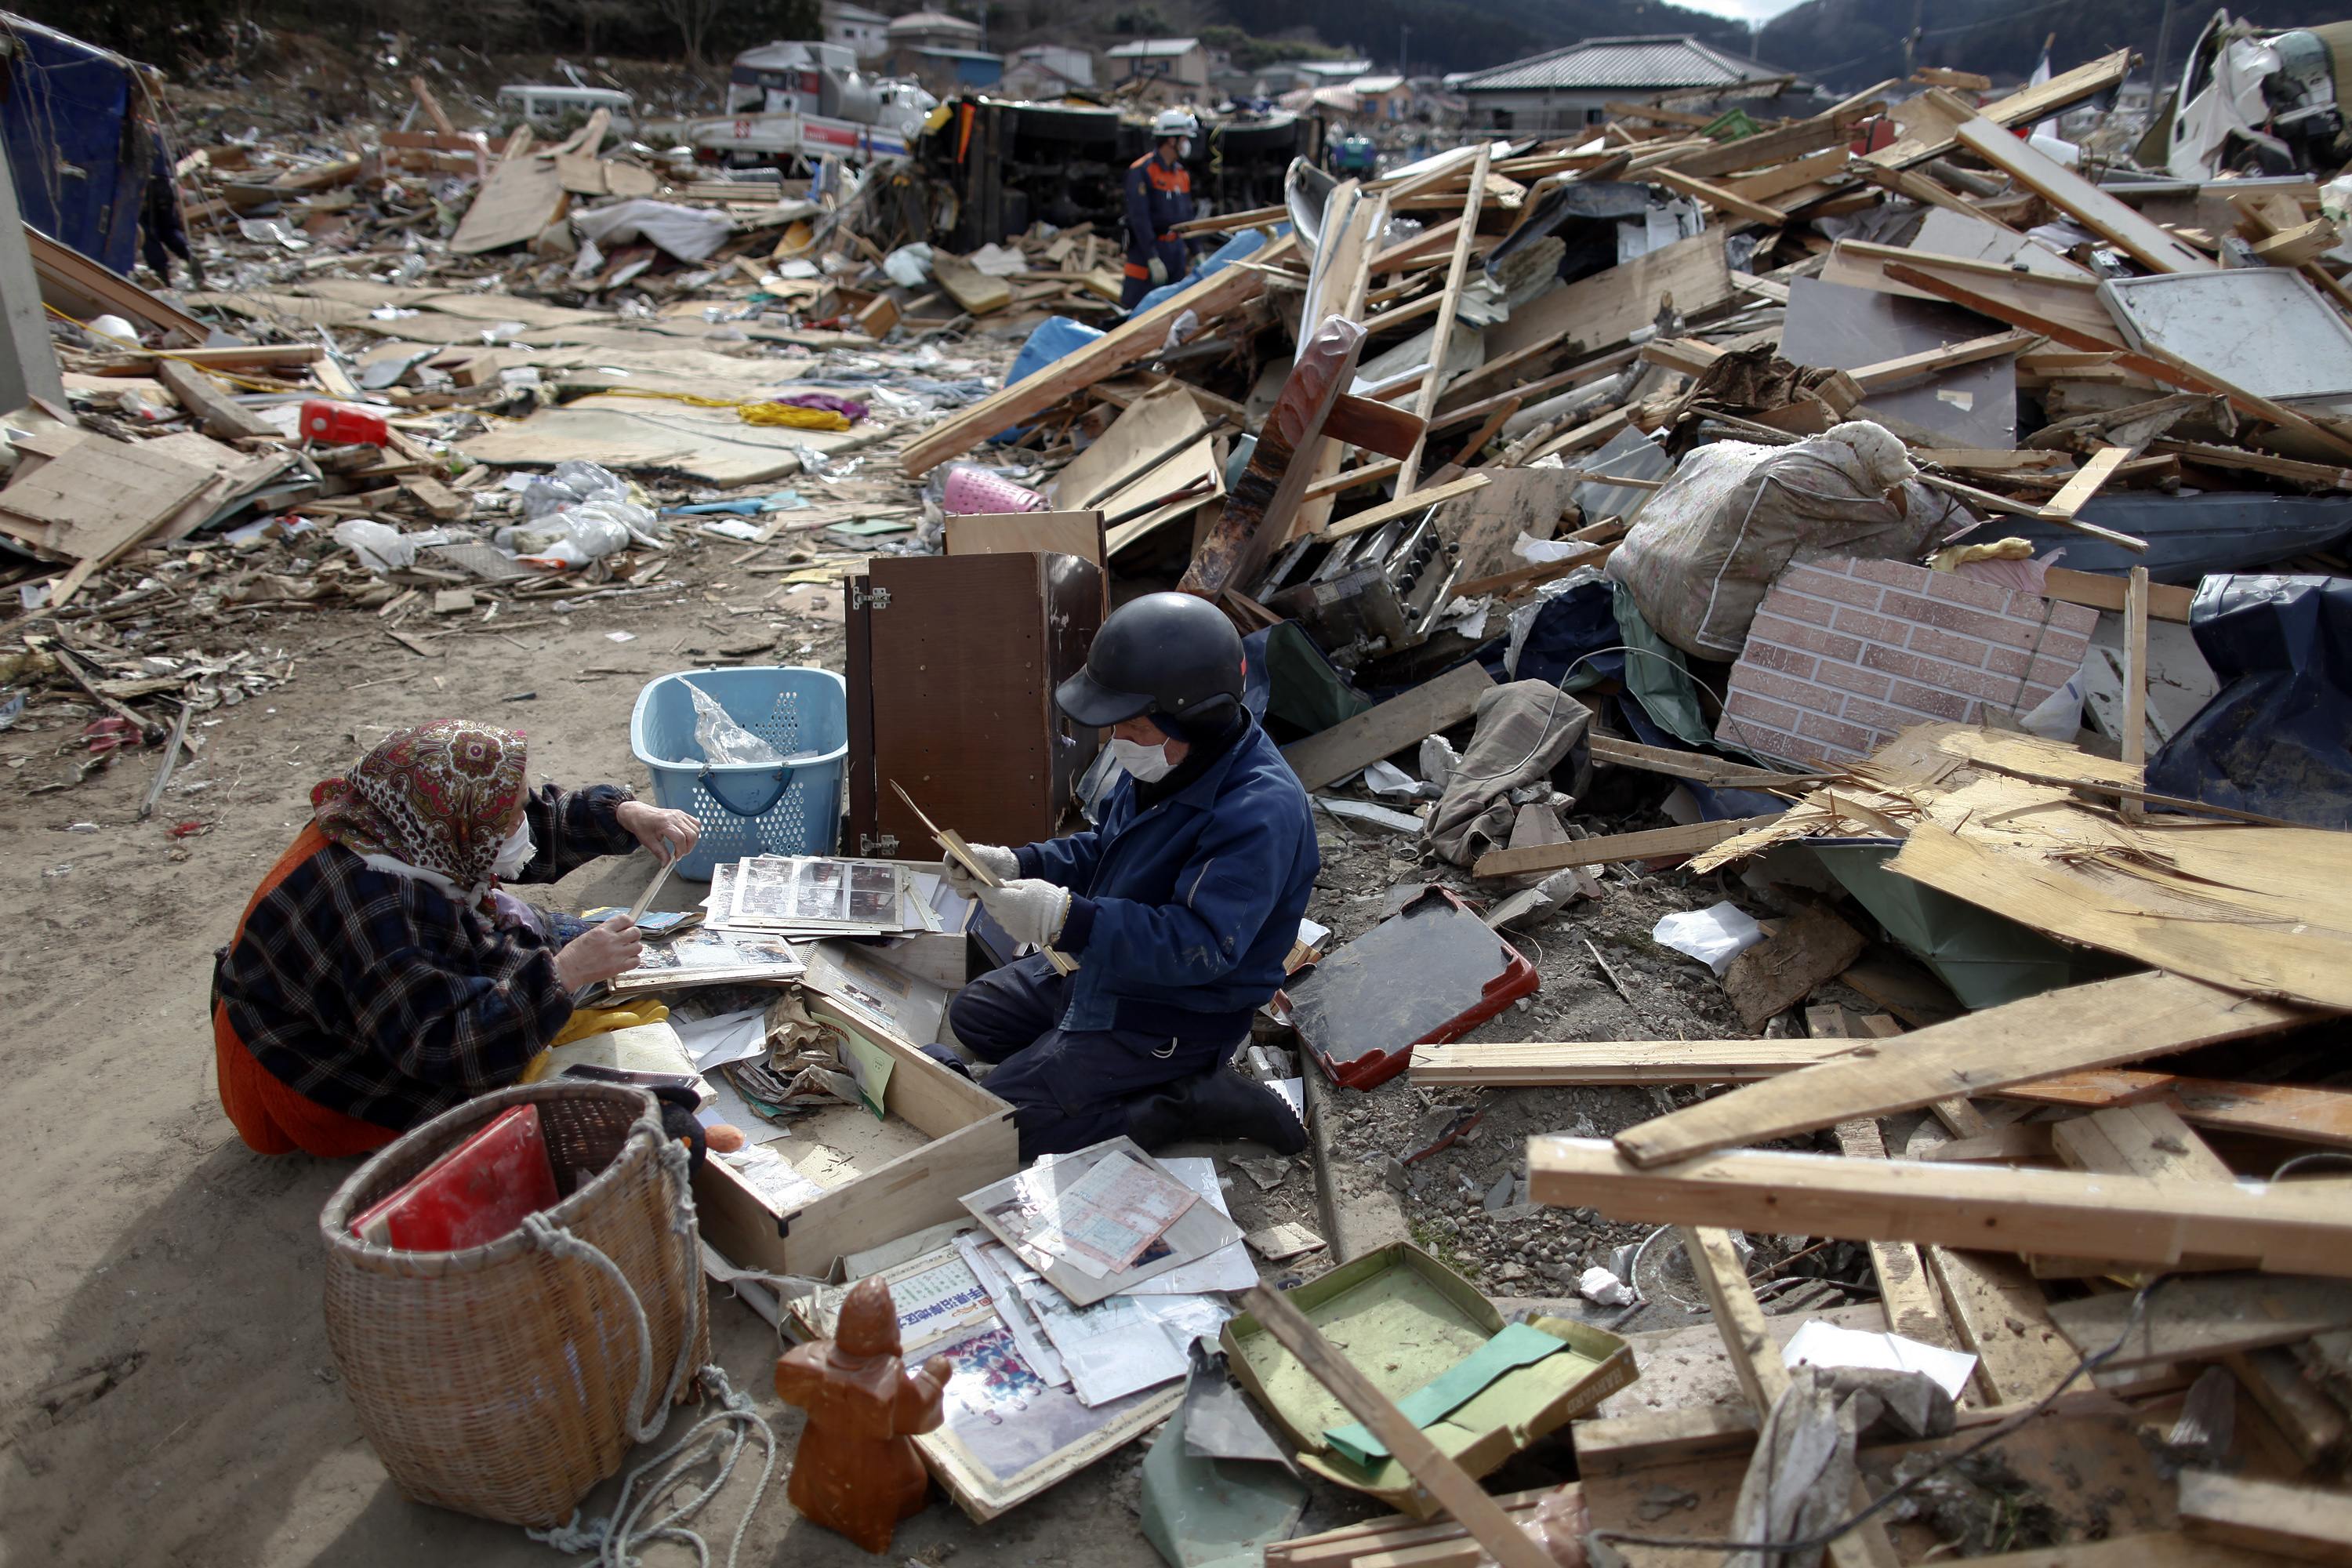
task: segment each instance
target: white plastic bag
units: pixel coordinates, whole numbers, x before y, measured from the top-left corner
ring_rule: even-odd
[[[1719,977],[1737,955],[1764,939],[1762,931],[1755,921],[1727,900],[1706,910],[1673,912],[1661,919],[1651,934],[1657,942],[1706,963]]]
[[[735,721],[714,699],[689,680],[686,682],[697,709],[696,741],[707,762],[728,765],[746,764],[770,766],[782,764],[785,760],[767,742]]]
[[[417,551],[416,543],[404,537],[399,530],[368,518],[351,518],[336,525],[331,538],[352,551],[370,571],[380,574],[406,568],[414,563]]]
[[[926,244],[918,243],[900,247],[886,257],[883,262],[884,270],[893,282],[908,289],[920,289],[929,280],[933,250]]]
[[[495,544],[523,561],[544,565],[578,566],[625,549],[632,540],[629,528],[601,505],[577,507],[529,522],[499,529],[492,538]]]

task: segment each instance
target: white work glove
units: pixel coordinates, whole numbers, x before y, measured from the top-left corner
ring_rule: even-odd
[[[966,847],[973,858],[990,871],[1000,882],[1013,880],[1019,876],[1018,861],[1013,850],[1001,847],[968,844]],[[974,878],[951,856],[945,860],[945,881],[950,890],[966,899],[976,899],[982,889],[982,884]]]
[[[1169,281],[1169,270],[1163,258],[1155,256],[1149,262],[1148,270],[1150,281],[1155,287],[1163,286]]]
[[[1070,907],[1070,893],[1061,887],[1039,879],[1020,879],[997,889],[981,889],[977,895],[986,910],[1014,941],[1035,947],[1048,946],[1061,932]]]

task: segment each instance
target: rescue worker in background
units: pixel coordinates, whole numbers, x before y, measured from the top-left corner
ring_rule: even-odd
[[[1168,110],[1155,119],[1156,150],[1130,165],[1125,179],[1127,247],[1122,308],[1131,312],[1145,295],[1160,286],[1184,279],[1189,269],[1187,248],[1174,228],[1195,216],[1189,174],[1182,161],[1191,152],[1191,139],[1198,133],[1198,121],[1188,110]]]
[[[1287,1155],[1305,1146],[1306,1130],[1286,1099],[1228,1065],[1249,1035],[1252,1016],[1280,985],[1320,863],[1307,795],[1274,742],[1243,706],[1244,655],[1234,626],[1205,599],[1161,592],[1129,602],[1105,620],[1084,668],[1056,689],[1055,704],[1075,723],[1105,728],[1121,774],[1103,799],[1097,828],[1017,848],[973,846],[973,855],[1004,883],[991,889],[952,868],[950,884],[981,902],[1011,937],[1069,955],[1080,967],[1063,977],[1042,952],[1001,968],[963,988],[950,1007],[955,1038],[992,1068],[985,1085],[1014,1109],[1022,1160],[1079,1149],[1123,1133],[1149,1150],[1182,1138],[1250,1139]],[[946,1046],[931,1053],[961,1067]]]

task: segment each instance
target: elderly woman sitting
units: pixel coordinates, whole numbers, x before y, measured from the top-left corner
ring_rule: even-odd
[[[258,1152],[350,1156],[368,1152],[469,1097],[512,1083],[570,1020],[574,991],[636,966],[641,943],[624,916],[599,926],[527,907],[499,889],[501,880],[551,882],[593,858],[645,846],[672,858],[692,848],[699,830],[689,814],[647,807],[612,784],[571,792],[527,788],[522,735],[454,720],[392,734],[343,776],[313,788],[314,816],[262,881],[215,968],[213,1015],[222,1108],[246,1143]]]

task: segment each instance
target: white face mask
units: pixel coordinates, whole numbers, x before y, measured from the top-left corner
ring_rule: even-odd
[[[510,880],[519,876],[533,858],[535,847],[527,816],[503,841],[492,866],[492,873],[501,880]]]
[[[1159,746],[1147,746],[1119,738],[1111,738],[1107,745],[1118,765],[1139,783],[1150,783],[1161,779],[1173,771],[1175,765],[1167,759],[1164,743]]]
[[[1179,160],[1188,159],[1192,155],[1192,143],[1190,138],[1182,138],[1178,141],[1177,149],[1177,156]]]

